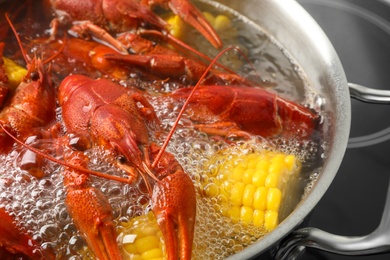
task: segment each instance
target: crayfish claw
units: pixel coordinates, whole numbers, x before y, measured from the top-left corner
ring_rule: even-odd
[[[170,0],[168,4],[170,8],[173,12],[179,16],[186,22],[191,25],[197,30],[216,48],[220,49],[223,45],[222,41],[219,36],[214,29],[199,10],[191,3],[187,0]]]
[[[166,247],[167,257],[169,260],[184,259],[191,259],[192,246],[195,222],[196,208],[196,195],[195,188],[190,177],[182,171],[178,171],[173,174],[166,177],[157,183],[154,188],[152,198],[152,208],[164,237]]]
[[[170,0],[166,1],[156,0],[144,0],[141,2],[149,6],[158,5],[162,7],[171,9],[173,13],[177,15],[187,23],[194,27],[197,30],[216,48],[220,49],[223,45],[222,41],[219,36],[211,25],[200,11],[188,0]]]

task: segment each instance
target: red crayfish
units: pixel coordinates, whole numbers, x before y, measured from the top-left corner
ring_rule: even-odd
[[[63,110],[63,119],[68,131],[78,136],[91,139],[96,143],[114,152],[125,157],[129,167],[122,167],[128,171],[131,178],[137,177],[137,173],[141,174],[151,195],[152,201],[152,208],[165,238],[168,258],[173,259],[189,259],[191,255],[191,248],[194,230],[196,199],[195,190],[191,180],[171,154],[164,152],[162,159],[154,167],[151,162],[155,160],[160,148],[149,141],[145,118],[152,121],[157,119],[153,108],[145,98],[137,92],[133,93],[119,85],[108,80],[103,79],[93,80],[87,77],[79,75],[73,75],[64,79],[59,88],[59,100]]]

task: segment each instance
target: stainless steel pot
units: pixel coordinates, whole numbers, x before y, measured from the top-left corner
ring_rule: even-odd
[[[329,143],[329,150],[326,156],[325,164],[321,173],[313,188],[303,199],[292,213],[272,232],[228,259],[248,259],[259,255],[271,247],[277,245],[284,238],[283,242],[279,246],[279,251],[274,257],[280,259],[290,259],[299,255],[305,247],[310,246],[333,252],[347,254],[359,254],[374,253],[390,249],[386,244],[389,239],[384,234],[383,230],[389,230],[388,214],[384,214],[382,221],[377,230],[365,237],[350,237],[336,236],[310,227],[292,232],[305,218],[318,202],[326,191],[334,178],[342,161],[348,142],[351,118],[351,111],[350,96],[363,101],[377,103],[390,103],[390,93],[386,91],[373,90],[356,84],[348,83],[341,63],[332,45],[322,30],[307,12],[294,0],[216,0],[222,4],[230,7],[259,25],[270,35],[285,48],[292,57],[303,69],[311,86],[321,95],[325,98],[326,124]],[[385,211],[390,210],[390,206],[386,206]]]

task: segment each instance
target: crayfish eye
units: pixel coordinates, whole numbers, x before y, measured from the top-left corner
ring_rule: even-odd
[[[121,164],[125,164],[126,162],[126,158],[124,156],[120,156],[118,159],[119,163]]]
[[[31,80],[35,81],[39,80],[40,77],[38,72],[31,72],[31,75],[30,73]]]

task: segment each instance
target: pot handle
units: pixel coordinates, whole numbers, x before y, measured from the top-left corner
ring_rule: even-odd
[[[352,83],[348,83],[348,85],[351,97],[361,101],[376,104],[390,104],[390,91],[388,90],[383,90],[373,89],[356,84]]]
[[[331,234],[319,229],[310,227],[306,228],[303,228],[293,232],[280,243],[276,252],[274,259],[278,260],[297,259],[304,251],[306,247],[314,248],[338,254],[347,255],[367,255],[388,252],[390,251],[390,182],[389,185],[385,205],[380,223],[379,225],[372,233],[365,236],[343,236]]]
[[[383,90],[373,89],[356,84],[352,83],[348,83],[350,94],[351,97],[360,101],[375,104],[390,104],[390,90]],[[359,148],[377,144],[390,139],[390,127],[382,130],[368,135],[357,137],[353,137],[349,138],[349,140],[347,148]]]

